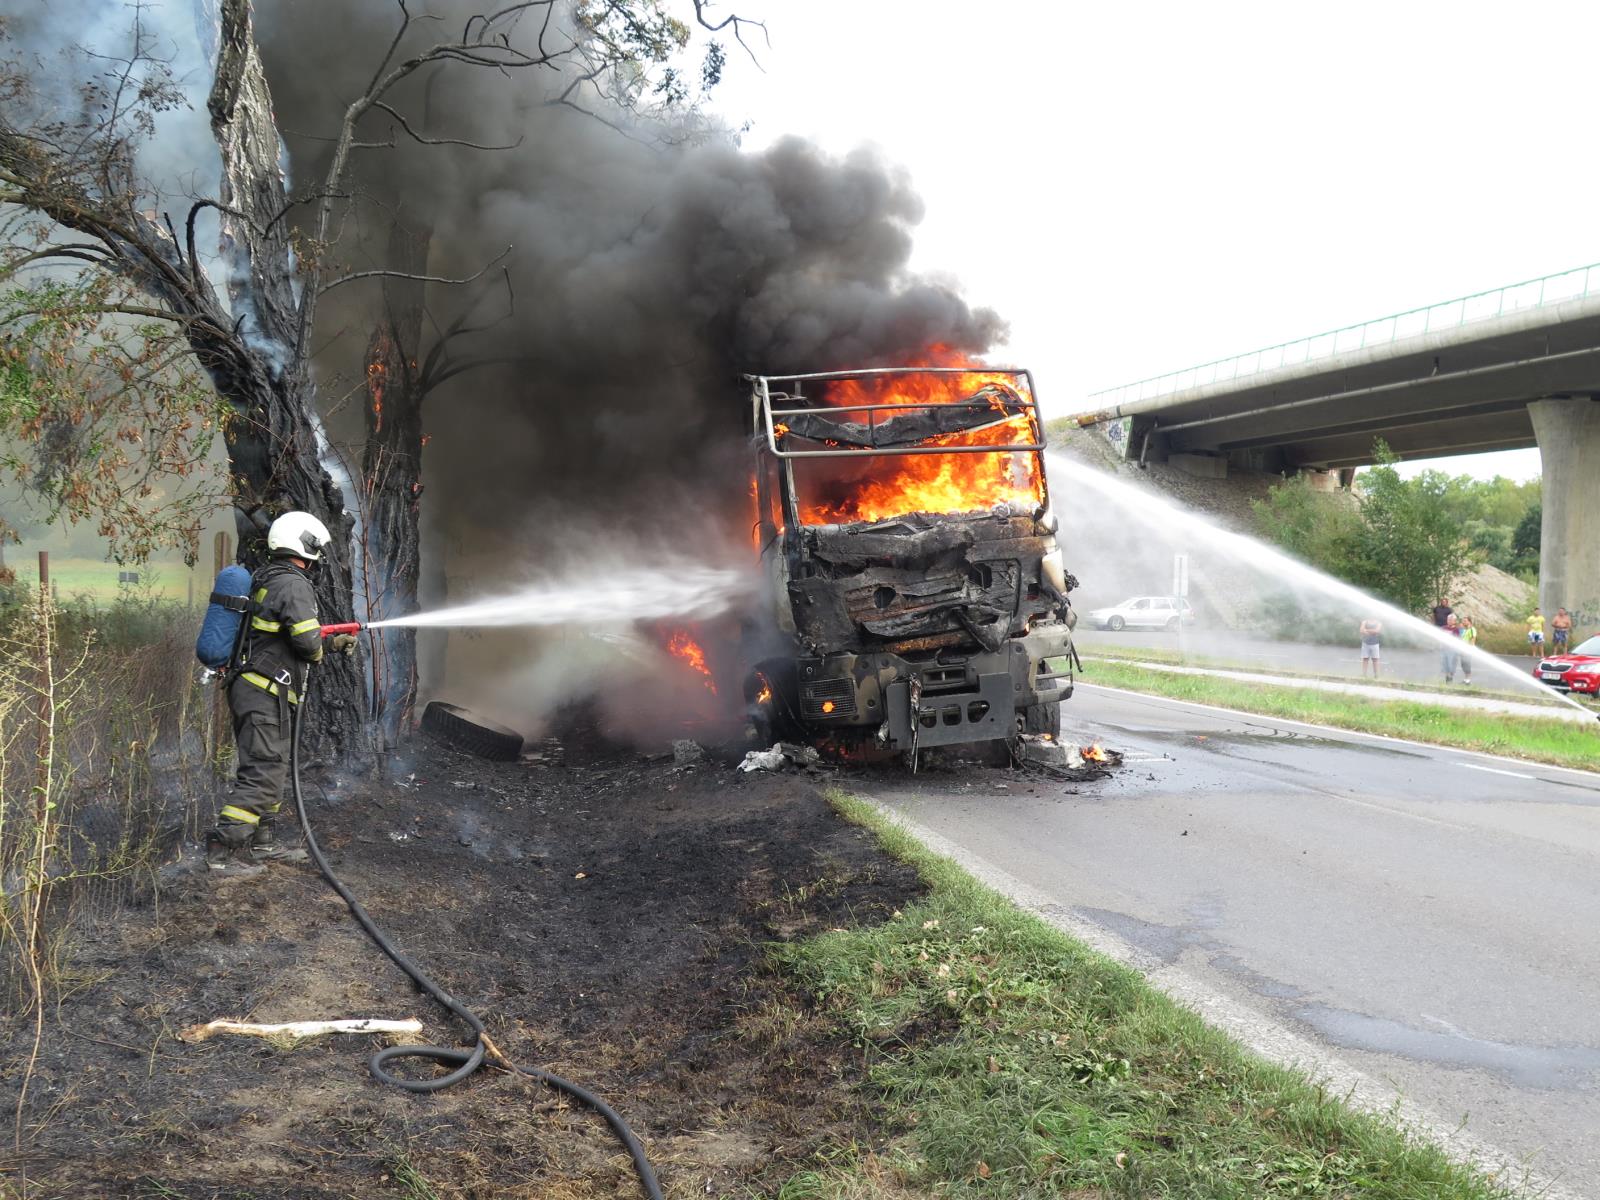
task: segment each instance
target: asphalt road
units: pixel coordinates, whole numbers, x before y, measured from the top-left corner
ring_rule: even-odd
[[[1226,1010],[1295,1046],[1310,1047],[1318,1062],[1389,1083],[1418,1112],[1455,1125],[1576,1195],[1600,1197],[1600,775],[1522,764],[1083,686],[1066,708],[1068,734],[1123,750],[1129,761],[1108,780],[1076,785],[1034,780],[1000,789],[998,773],[929,775],[868,786],[864,793],[958,848],[960,856],[994,868],[1076,922],[1192,992],[1187,1001]]]

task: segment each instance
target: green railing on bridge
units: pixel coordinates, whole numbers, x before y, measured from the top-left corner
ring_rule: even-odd
[[[1600,263],[1597,263],[1379,318],[1092,393],[1085,407],[1101,411],[1122,403],[1152,398],[1396,341],[1515,312],[1585,297],[1600,291]]]

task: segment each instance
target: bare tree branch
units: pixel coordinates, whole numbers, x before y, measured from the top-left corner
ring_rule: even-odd
[[[435,344],[429,352],[418,375],[419,386],[424,394],[440,381],[434,374],[449,365],[448,353],[450,344],[454,339],[485,331],[511,318],[515,312],[515,294],[509,269],[502,267],[502,277],[507,293],[507,311],[490,321],[475,325],[468,324],[487,297],[487,292],[482,293],[444,330],[439,330],[436,321],[434,325],[439,335]],[[432,313],[427,312],[428,319],[433,322]]]
[[[354,272],[337,278],[323,285],[320,290],[325,293],[346,283],[365,278],[378,277],[405,278],[418,282],[457,285],[473,283],[506,258],[515,247],[508,245],[502,252],[472,275],[460,278],[451,278],[384,269],[376,269]]]
[[[202,279],[196,250],[195,229],[196,218],[201,211],[208,208],[227,214],[254,226],[247,214],[231,207],[210,199],[203,198],[192,203],[186,219],[186,242],[192,278],[198,286]]]
[[[46,247],[0,262],[0,278],[4,278],[34,262],[58,258],[71,258],[102,266],[109,262],[109,252],[101,245],[85,243],[66,243]]]
[[[480,150],[503,151],[514,149],[521,146],[524,140],[520,135],[514,143],[501,145],[483,144],[464,139],[428,137],[414,130],[402,114],[383,101],[376,101],[373,106],[391,115],[400,125],[403,130],[416,141],[425,145],[458,145]]]
[[[712,24],[707,14],[711,0],[693,0],[697,22],[710,32],[719,32],[731,25],[735,38],[744,49],[758,69],[762,69],[759,59],[743,38],[743,26],[750,25],[760,29],[768,49],[771,49],[770,34],[764,22],[744,18],[732,13],[716,24]]]

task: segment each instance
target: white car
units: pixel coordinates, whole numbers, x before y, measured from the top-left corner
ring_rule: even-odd
[[[1128,599],[1117,605],[1093,610],[1086,615],[1095,628],[1117,631],[1124,629],[1163,629],[1176,631],[1180,624],[1191,625],[1195,622],[1195,614],[1187,599],[1168,596],[1147,596]]]

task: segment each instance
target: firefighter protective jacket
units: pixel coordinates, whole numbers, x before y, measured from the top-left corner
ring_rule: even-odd
[[[259,610],[250,617],[241,659],[240,679],[275,697],[286,697],[290,703],[298,703],[303,679],[303,664],[318,662],[324,656],[313,587],[305,573],[288,560],[277,559],[260,568],[253,577],[251,596]]]

